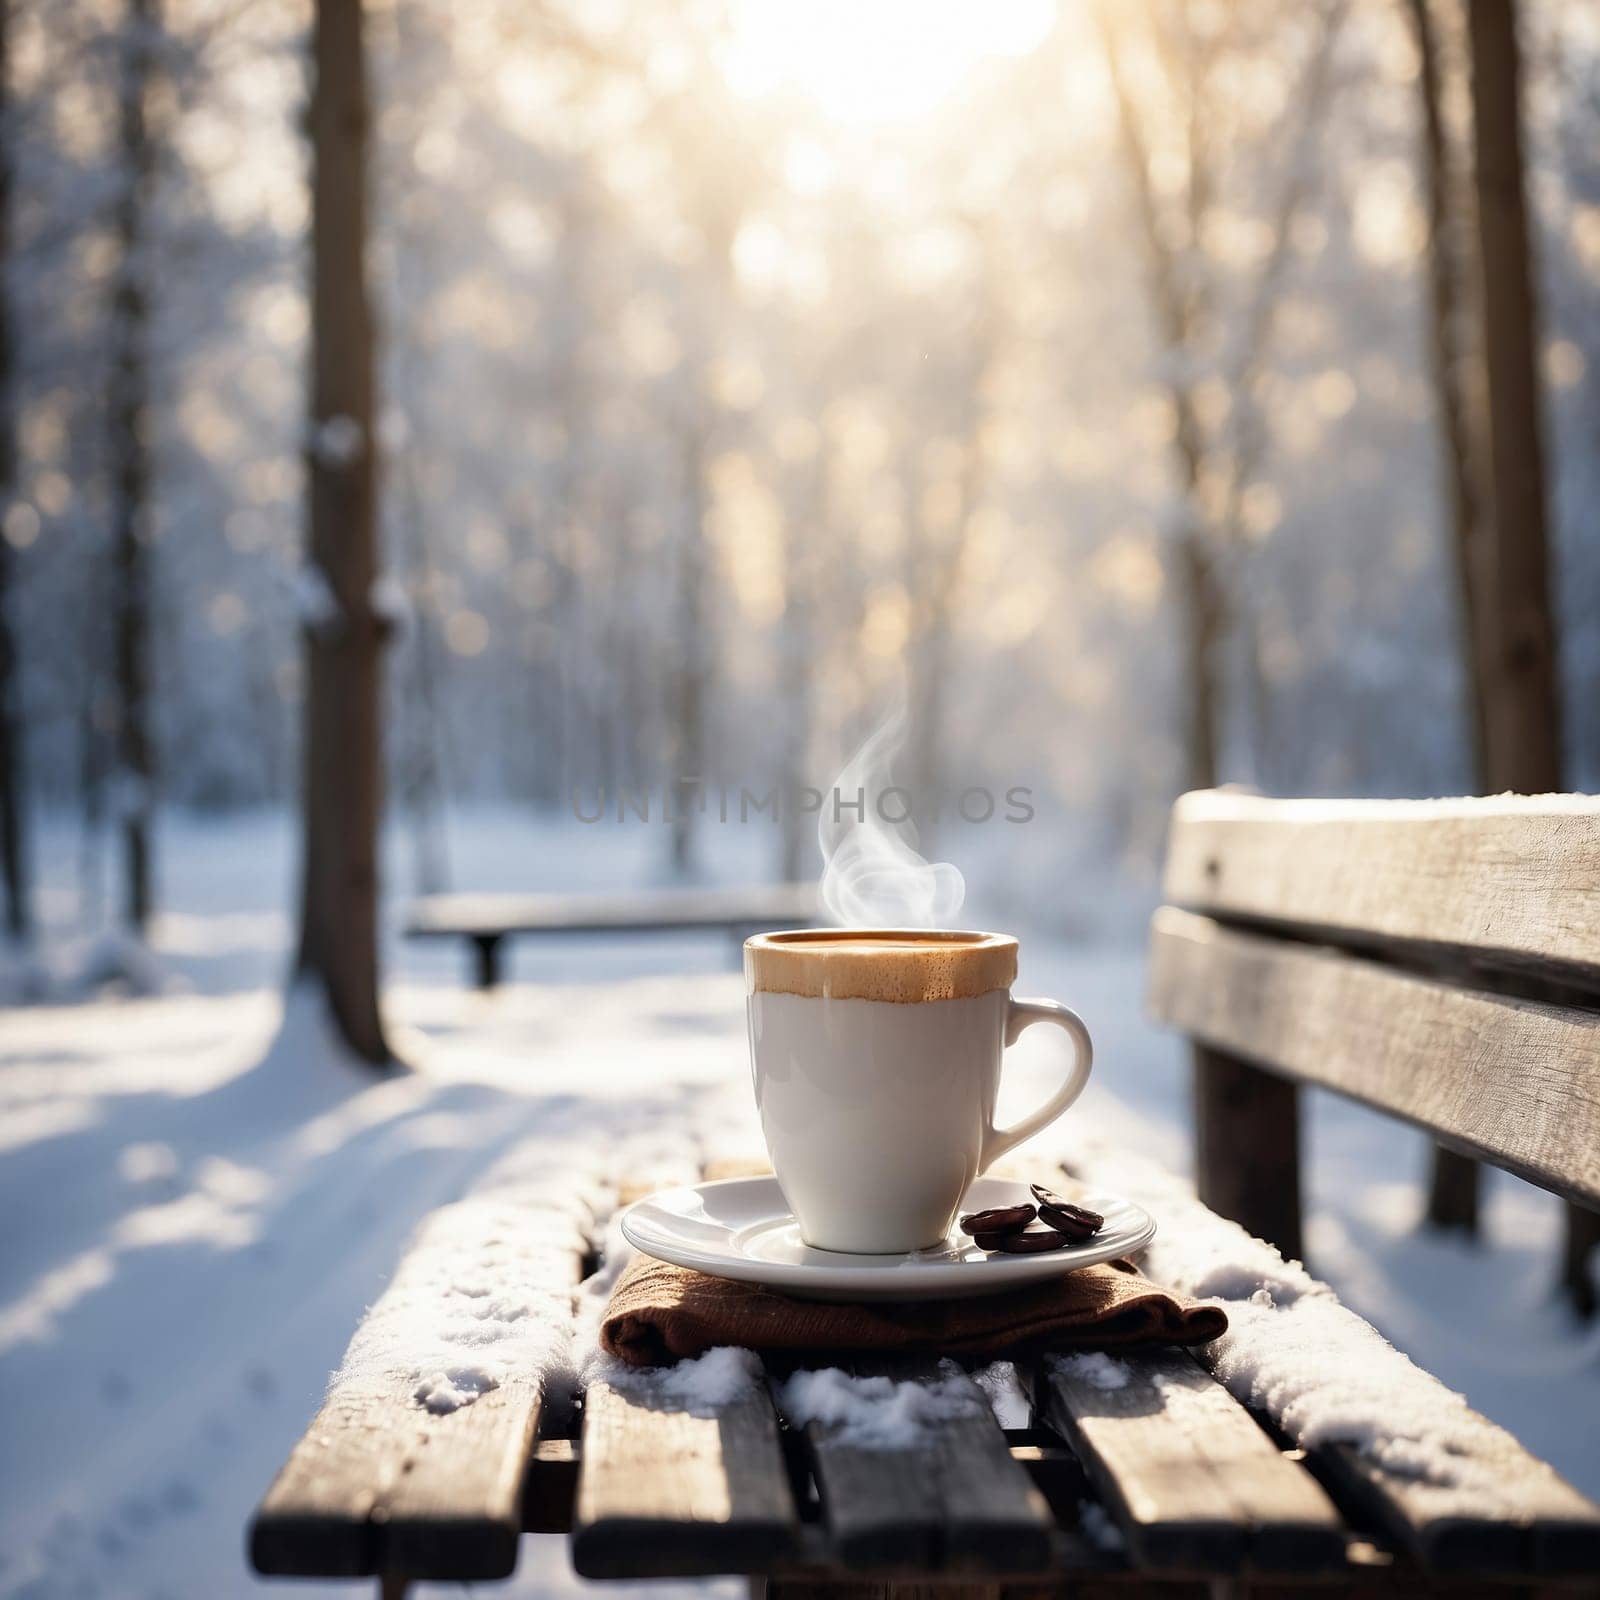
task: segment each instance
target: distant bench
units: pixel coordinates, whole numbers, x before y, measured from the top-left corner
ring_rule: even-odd
[[[412,906],[403,930],[408,938],[464,939],[474,947],[477,987],[492,988],[499,982],[501,944],[510,937],[615,934],[654,932],[725,932],[739,945],[750,933],[811,925],[817,918],[817,894],[813,884],[788,883],[742,887],[585,894],[453,894],[424,897]]]

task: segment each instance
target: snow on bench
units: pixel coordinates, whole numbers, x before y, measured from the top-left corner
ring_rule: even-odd
[[[646,1182],[685,1181],[699,1171],[698,1145],[687,1129],[584,1136],[559,1123],[514,1149],[488,1172],[471,1195],[434,1213],[418,1228],[388,1288],[357,1328],[320,1410],[267,1494],[251,1527],[250,1552],[257,1571],[284,1575],[351,1576],[381,1571],[467,1580],[504,1577],[513,1571],[524,1522],[523,1487],[542,1415],[571,1397],[591,1351],[596,1304],[579,1291],[599,1226],[619,1198],[618,1174]]]
[[[1163,1221],[1146,1266],[1155,1278],[1227,1305],[1232,1330],[1197,1358],[1183,1351],[1077,1356],[1016,1364],[1039,1428],[1005,1434],[989,1404],[995,1375],[918,1361],[769,1364],[727,1349],[672,1369],[638,1372],[597,1356],[593,1334],[623,1253],[613,1227],[606,1260],[580,1284],[587,1249],[607,1208],[628,1198],[614,1177],[632,1170],[635,1190],[707,1171],[704,1140],[679,1127],[615,1148],[609,1183],[560,1168],[557,1139],[545,1137],[513,1155],[481,1191],[432,1217],[355,1338],[323,1409],[261,1506],[251,1552],[261,1571],[470,1580],[509,1573],[523,1528],[571,1532],[577,1570],[597,1578],[763,1573],[783,1582],[876,1573],[1238,1575],[1384,1580],[1387,1540],[1432,1573],[1555,1579],[1600,1572],[1600,1510],[1387,1343],[1297,1265],[1204,1208],[1181,1181],[1126,1151],[1086,1146],[1069,1163],[1075,1173],[1138,1198]],[[562,1395],[585,1388],[581,1441],[564,1440]]]
[[[513,1571],[522,1525],[522,1482],[547,1385],[569,1366],[573,1294],[581,1277],[586,1216],[576,1206],[520,1206],[501,1198],[468,1199],[434,1213],[420,1229],[387,1291],[363,1320],[319,1413],[263,1501],[252,1532],[251,1555],[257,1569],[267,1573],[356,1575],[384,1565],[400,1570],[490,1579]]]
[[[1424,1372],[1299,1265],[1199,1203],[1187,1182],[1125,1148],[1091,1144],[1074,1152],[1067,1164],[1076,1176],[1135,1198],[1162,1220],[1143,1264],[1151,1277],[1191,1296],[1217,1299],[1229,1312],[1229,1332],[1202,1351],[1204,1362],[1228,1391],[1316,1461],[1320,1473],[1336,1494],[1370,1513],[1388,1536],[1434,1572],[1592,1576],[1600,1571],[1600,1508],[1431,1375]]]

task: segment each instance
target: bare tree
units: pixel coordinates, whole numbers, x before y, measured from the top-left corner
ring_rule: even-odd
[[[1164,202],[1155,185],[1151,132],[1125,68],[1124,14],[1103,3],[1098,13],[1137,215],[1172,414],[1176,512],[1164,549],[1171,589],[1179,598],[1183,639],[1180,679],[1186,699],[1182,716],[1185,787],[1209,787],[1219,780],[1223,729],[1221,649],[1232,636],[1239,640],[1247,673],[1259,675],[1258,650],[1251,618],[1238,599],[1239,529],[1243,500],[1266,448],[1260,397],[1296,218],[1310,187],[1316,141],[1331,91],[1334,49],[1346,9],[1345,0],[1323,0],[1291,104],[1285,163],[1269,216],[1269,245],[1240,305],[1223,364],[1230,405],[1222,427],[1207,428],[1197,398],[1205,357],[1217,340],[1223,290],[1206,260],[1202,237],[1218,184],[1221,155],[1212,142],[1220,91],[1214,78],[1218,45],[1198,29],[1190,0],[1182,0],[1173,10],[1174,36],[1158,32],[1156,41],[1175,105],[1182,108],[1186,179],[1177,203]],[[1258,717],[1266,699],[1259,682],[1250,691]]]
[[[411,719],[397,764],[398,799],[410,823],[416,889],[422,894],[443,892],[450,877],[445,816],[446,792],[445,725],[440,706],[440,668],[436,620],[431,604],[437,570],[431,546],[430,530],[414,464],[407,460],[401,473],[402,519],[411,605],[409,679],[402,696]]]
[[[1178,249],[1169,236],[1154,185],[1143,120],[1122,65],[1122,42],[1108,9],[1102,6],[1099,15],[1147,264],[1150,294],[1167,360],[1169,397],[1173,415],[1173,446],[1181,524],[1170,529],[1163,547],[1173,591],[1181,597],[1183,636],[1181,680],[1187,698],[1180,721],[1185,752],[1183,779],[1185,788],[1211,788],[1218,778],[1218,726],[1217,641],[1223,629],[1222,597],[1202,502],[1205,444],[1188,364],[1180,358],[1195,344],[1199,314],[1199,276],[1182,272]],[[1206,161],[1197,158],[1191,163],[1188,203],[1190,246],[1205,202]],[[1191,153],[1199,157],[1205,124],[1197,111],[1188,120]],[[1191,80],[1191,105],[1199,101]]]
[[[25,785],[17,654],[9,611],[12,585],[12,548],[0,528],[0,872],[4,881],[4,925],[12,938],[26,938],[31,924],[24,822]],[[13,9],[11,0],[0,0],[0,519],[12,507],[18,492],[17,407],[17,365],[7,272],[12,256],[11,222],[15,138],[10,124],[14,111],[10,95],[10,37]]]
[[[1471,766],[1475,781],[1482,786],[1485,763],[1485,701],[1481,665],[1472,643],[1476,635],[1475,553],[1482,516],[1482,491],[1473,471],[1474,388],[1471,370],[1473,351],[1465,320],[1470,310],[1471,286],[1466,261],[1464,176],[1453,150],[1443,108],[1444,65],[1432,0],[1405,0],[1418,53],[1423,188],[1427,220],[1428,358],[1442,445],[1443,487],[1452,536],[1468,686],[1466,715]]]
[[[906,655],[912,792],[919,808],[917,827],[925,849],[936,839],[946,785],[944,734],[948,721],[949,659],[956,605],[971,543],[972,522],[983,504],[988,466],[984,452],[984,427],[989,381],[998,359],[1002,339],[997,288],[997,245],[979,218],[962,219],[976,260],[970,324],[960,331],[955,369],[948,387],[958,406],[949,434],[961,452],[952,477],[941,480],[953,493],[937,520],[929,516],[925,454],[917,429],[911,432],[904,581],[910,609]]]
[[[405,649],[395,671],[400,678],[394,768],[396,804],[409,823],[415,889],[424,895],[444,891],[450,876],[445,812],[448,783],[447,730],[441,707],[442,668],[435,598],[438,570],[421,465],[422,440],[411,435],[416,418],[407,414],[407,445],[397,464],[398,531],[410,610]],[[426,124],[428,107],[420,100],[430,63],[424,48],[428,36],[416,27],[415,7],[396,6],[392,14],[394,51],[404,75],[399,88],[413,114],[403,158],[391,175],[394,247],[392,292],[398,326],[389,346],[397,398],[409,409],[424,392],[430,357],[421,289],[434,273],[433,233],[419,224],[415,156],[416,131]]]
[[[112,795],[122,836],[124,871],[123,918],[134,931],[143,932],[152,904],[151,815],[154,762],[149,723],[152,476],[149,442],[150,333],[149,234],[156,167],[150,115],[159,27],[158,0],[130,0],[119,40],[119,183],[115,221],[117,264],[112,280],[111,363],[108,397],[114,587],[113,679],[116,696],[117,775]]]
[[[671,863],[675,874],[686,875],[693,865],[694,820],[705,777],[706,702],[713,655],[708,608],[708,556],[707,521],[710,504],[711,425],[707,398],[683,431],[682,502],[676,557],[673,604],[675,648],[669,687],[668,772],[664,775],[665,803],[671,807]]]
[[[1467,732],[1473,787],[1486,787],[1486,707],[1482,656],[1477,647],[1479,606],[1474,582],[1482,510],[1472,465],[1474,454],[1468,342],[1463,324],[1467,301],[1461,216],[1461,180],[1443,113],[1441,46],[1430,0],[1405,0],[1418,54],[1418,84],[1422,125],[1421,158],[1427,223],[1428,357],[1441,443],[1444,497],[1451,530],[1467,686]],[[1429,1225],[1475,1233],[1478,1225],[1478,1165],[1469,1158],[1436,1144],[1433,1153],[1425,1215]]]
[[[361,0],[318,0],[313,29],[314,80],[308,121],[312,148],[312,364],[310,401],[307,671],[304,750],[304,865],[298,974],[323,986],[336,1027],[353,1051],[375,1065],[391,1059],[378,1005],[378,826],[381,807],[381,653],[387,627],[372,593],[378,575],[375,404],[375,336],[366,275],[369,116]]]
[[[716,650],[716,625],[711,615],[712,591],[709,518],[712,507],[711,469],[723,435],[721,408],[715,391],[714,368],[726,321],[737,301],[732,252],[747,203],[754,170],[748,156],[740,157],[730,132],[726,98],[710,64],[699,60],[695,94],[666,107],[671,138],[700,177],[688,200],[691,224],[700,240],[706,276],[687,381],[690,391],[681,436],[682,501],[672,604],[675,650],[668,685],[668,770],[665,777],[671,807],[671,865],[678,875],[692,867],[695,820],[706,791],[707,708]]]
[[[1201,32],[1190,0],[1173,9],[1175,36],[1156,35],[1157,49],[1183,123],[1185,181],[1177,205],[1162,198],[1155,181],[1151,132],[1123,62],[1125,13],[1103,4],[1097,9],[1148,266],[1147,273],[1172,412],[1175,515],[1163,549],[1170,590],[1177,596],[1182,637],[1179,680],[1186,698],[1182,715],[1185,787],[1209,787],[1219,780],[1222,757],[1224,646],[1233,642],[1245,670],[1258,760],[1266,699],[1254,621],[1243,601],[1240,520],[1244,496],[1265,451],[1267,434],[1260,417],[1260,396],[1295,220],[1311,181],[1315,148],[1332,86],[1332,62],[1346,0],[1323,0],[1290,105],[1285,164],[1270,215],[1268,248],[1228,326],[1237,331],[1223,338],[1223,285],[1208,261],[1203,240],[1221,169],[1211,130],[1219,123],[1218,40]],[[1195,1052],[1194,1112],[1201,1153],[1198,1178],[1202,1200],[1266,1233],[1287,1253],[1299,1254],[1298,1218],[1274,1213],[1228,1162],[1206,1155],[1224,1144],[1218,1133],[1245,1118],[1280,1146],[1281,1193],[1294,1193],[1299,1159],[1295,1087],[1210,1051]],[[1205,366],[1220,351],[1229,404],[1221,426],[1207,426],[1199,397]]]
[[[824,424],[789,450],[783,533],[784,563],[784,603],[778,640],[778,686],[784,707],[779,756],[780,812],[780,878],[789,883],[811,873],[806,851],[815,834],[815,816],[796,804],[798,794],[814,777],[808,767],[815,715],[814,675],[817,669],[819,589],[832,515],[833,443]]]
[[[1489,789],[1533,793],[1555,791],[1562,783],[1561,705],[1556,621],[1550,599],[1546,476],[1538,363],[1539,317],[1526,202],[1520,97],[1521,62],[1514,0],[1476,0],[1467,8],[1484,370],[1492,516],[1474,554],[1475,647],[1484,697],[1485,775]],[[1600,1217],[1569,1205],[1562,1289],[1583,1313],[1593,1313],[1597,1299],[1587,1262],[1600,1236]]]
[[[1545,470],[1538,368],[1538,319],[1525,198],[1520,113],[1520,58],[1512,0],[1483,0],[1468,7],[1475,171],[1493,535],[1482,542],[1476,587],[1486,602],[1478,608],[1485,703],[1486,764],[1490,786],[1532,793],[1554,790],[1561,782],[1560,710],[1555,622],[1549,595]]]

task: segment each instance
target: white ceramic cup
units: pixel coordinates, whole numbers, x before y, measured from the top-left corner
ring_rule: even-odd
[[[762,1127],[779,1185],[808,1246],[840,1252],[885,1254],[930,1247],[946,1239],[966,1188],[998,1158],[1063,1114],[1080,1095],[1090,1076],[1093,1049],[1086,1026],[1071,1009],[1052,1000],[1012,999],[1017,943],[1006,935],[888,930],[824,930],[762,934],[746,943],[747,1009],[754,1087]],[[1044,1020],[1062,1028],[1072,1041],[1072,1064],[1059,1091],[1011,1128],[997,1128],[994,1119],[1004,1051],[1028,1025]],[[895,951],[905,948],[904,973],[897,973]]]

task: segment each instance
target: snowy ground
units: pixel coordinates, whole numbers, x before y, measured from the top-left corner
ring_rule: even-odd
[[[508,986],[487,998],[462,987],[462,951],[392,945],[387,1006],[421,1072],[380,1082],[338,1060],[312,1016],[282,1014],[277,994],[289,932],[293,838],[282,818],[169,825],[162,840],[162,905],[153,942],[170,987],[159,996],[58,1003],[70,976],[101,951],[82,935],[82,875],[73,831],[53,827],[42,841],[50,968],[34,984],[58,1001],[12,1007],[0,1022],[0,1211],[8,1225],[0,1267],[0,1596],[212,1596],[249,1589],[241,1545],[247,1514],[308,1418],[363,1308],[375,1298],[417,1219],[470,1186],[520,1136],[571,1127],[574,1159],[692,1114],[748,1124],[740,994],[721,939],[519,945]],[[1486,1244],[1471,1250],[1417,1236],[1419,1138],[1357,1109],[1318,1099],[1311,1118],[1312,1267],[1400,1345],[1592,1493],[1600,1493],[1600,1330],[1574,1331],[1548,1300],[1559,1208],[1510,1178],[1492,1180]],[[1100,1044],[1096,1080],[1076,1117],[1182,1165],[1186,1155],[1181,1050],[1140,1021],[1137,946],[1074,947],[1042,938],[1026,941],[1022,991],[1060,995],[1082,1009]],[[484,814],[458,822],[451,839],[455,886],[594,886],[655,876],[660,838]],[[558,1540],[530,1541],[514,1593],[549,1593],[574,1587]],[[714,863],[720,877],[759,871],[769,841],[738,837]],[[1008,1092],[1025,1103],[1047,1065],[1032,1055]],[[409,882],[398,840],[392,882]]]

